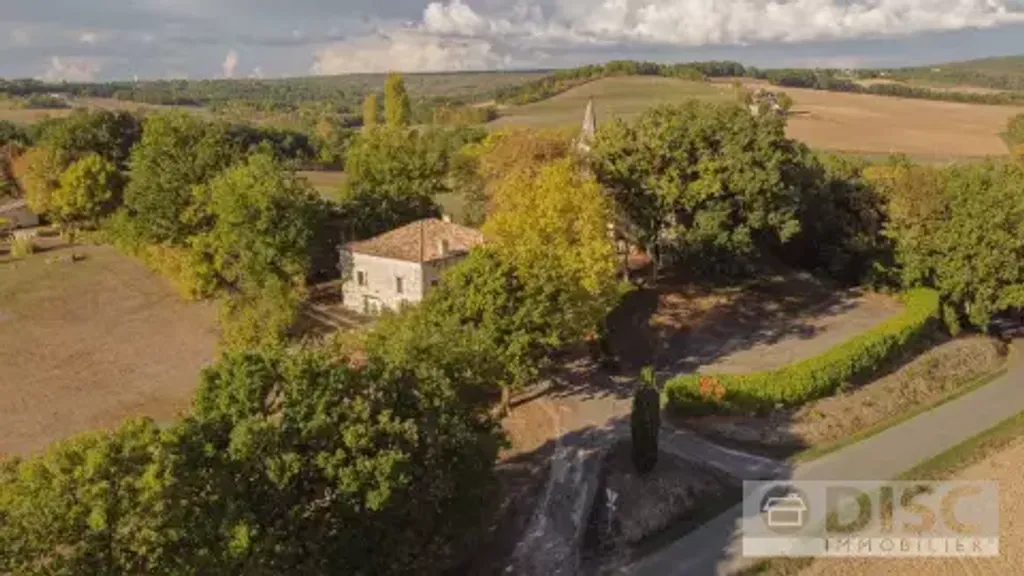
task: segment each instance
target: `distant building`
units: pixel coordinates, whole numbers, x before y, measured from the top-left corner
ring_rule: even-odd
[[[457,225],[445,219],[424,219],[363,241],[348,243],[340,249],[340,265],[343,281],[343,302],[345,307],[362,314],[376,314],[386,308],[396,310],[404,303],[416,303],[422,300],[428,291],[439,282],[442,272],[465,257],[472,248],[483,243],[483,234],[477,230]]]
[[[38,215],[30,210],[25,200],[6,197],[0,199],[0,228],[12,229],[27,228],[38,226],[40,222]]]

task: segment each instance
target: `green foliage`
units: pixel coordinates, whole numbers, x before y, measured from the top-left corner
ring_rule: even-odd
[[[801,188],[803,146],[786,138],[784,121],[775,117],[756,118],[744,107],[692,100],[677,106],[660,106],[649,110],[631,124],[616,120],[600,129],[593,151],[592,167],[600,183],[608,190],[634,230],[636,243],[650,251],[666,251],[688,259],[688,267],[734,273],[742,270],[757,252],[759,242],[785,243],[800,230],[798,211]]]
[[[294,321],[301,298],[300,292],[310,265],[311,242],[316,232],[322,225],[323,203],[305,180],[286,170],[271,156],[258,154],[218,175],[201,191],[212,223],[210,229],[190,239],[191,248],[200,255],[216,292],[227,294],[228,300],[222,316],[227,346],[245,346],[281,341]]]
[[[683,412],[713,410],[766,413],[778,407],[798,406],[809,401],[835,393],[844,384],[874,375],[912,348],[934,330],[940,314],[939,294],[932,290],[915,288],[904,295],[905,310],[898,316],[820,355],[772,371],[740,375],[706,375],[692,374],[675,377],[665,384],[665,392],[670,406]]]
[[[145,121],[143,137],[131,154],[131,179],[125,191],[125,206],[132,218],[137,221],[139,233],[149,242],[166,242],[182,246],[187,238],[202,228],[198,222],[203,216],[202,198],[195,195],[192,188],[206,183],[235,160],[239,152],[236,144],[232,142],[224,125],[207,123],[185,113],[166,113],[149,116]]]
[[[1019,146],[1024,144],[1024,113],[1021,113],[1008,120],[1005,136],[1011,150],[1015,150]]]
[[[799,213],[800,231],[787,245],[779,249],[779,257],[792,265],[823,272],[849,285],[864,282],[884,284],[887,280],[885,273],[893,264],[892,244],[883,234],[887,218],[886,197],[863,174],[868,165],[862,160],[848,156],[824,153],[806,155],[803,161],[804,171]]]
[[[360,239],[372,236],[421,218],[439,215],[439,210],[433,198],[447,191],[446,181],[449,152],[447,146],[429,133],[411,132],[399,129],[383,128],[362,133],[350,146],[346,159],[346,180],[339,194],[340,211],[346,216],[348,239]]]
[[[60,177],[60,185],[53,194],[50,209],[57,221],[66,226],[77,224],[97,225],[100,218],[110,211],[119,197],[122,184],[121,175],[114,164],[95,154],[91,154],[82,158],[69,166]]]
[[[494,462],[500,445],[500,430],[481,405],[465,402],[459,396],[456,383],[435,371],[423,370],[424,376],[374,361],[363,371],[336,364],[318,351],[230,353],[204,372],[191,412],[184,419],[159,429],[153,422],[129,422],[113,433],[94,433],[63,442],[41,456],[0,464],[0,572],[15,574],[366,574],[443,573],[469,545],[492,496]]]
[[[1019,192],[1024,184],[1024,166],[1010,162],[957,165],[944,169],[925,168],[896,163],[874,175],[888,197],[889,222],[886,232],[893,241],[905,286],[926,286],[938,289],[947,303],[962,313],[971,324],[982,328],[995,313],[1024,305],[1024,201]]]
[[[12,239],[10,245],[10,256],[15,259],[19,259],[24,258],[34,253],[35,249],[35,244],[32,237],[25,235],[15,235]]]
[[[407,127],[410,123],[411,111],[409,98],[403,77],[399,74],[391,72],[388,76],[385,86],[385,113],[387,126],[391,128]]]
[[[21,147],[26,147],[30,145],[32,141],[28,134],[23,128],[12,122],[5,120],[0,120],[0,146],[13,145]]]
[[[56,575],[95,574],[168,573],[159,560],[167,551],[160,545],[186,527],[161,525],[161,511],[167,507],[162,492],[168,484],[158,461],[160,456],[159,428],[150,421],[129,421],[112,433],[94,432],[56,444],[43,454],[27,460],[0,463],[0,553],[0,572],[7,574],[52,574]]]
[[[127,111],[115,112],[100,110],[90,110],[78,109],[66,118],[58,120],[46,126],[37,138],[37,145],[61,151],[73,161],[94,154],[113,164],[118,170],[124,170],[133,147],[141,138],[142,126],[138,118]]]
[[[635,468],[640,475],[646,475],[653,471],[658,459],[658,444],[661,425],[660,414],[661,409],[660,398],[654,372],[651,367],[644,367],[634,392],[631,416],[632,459]]]
[[[379,106],[379,99],[377,93],[372,93],[367,95],[363,103],[362,110],[363,126],[366,128],[373,128],[377,126],[380,115]]]

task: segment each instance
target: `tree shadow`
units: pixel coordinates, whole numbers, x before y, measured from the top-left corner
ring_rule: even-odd
[[[821,333],[814,320],[844,313],[856,307],[858,298],[864,295],[858,290],[837,290],[812,279],[791,275],[785,275],[734,288],[710,288],[666,280],[653,287],[634,291],[609,317],[611,344],[625,371],[634,373],[643,366],[652,365],[660,372],[672,375],[693,372],[732,354],[762,345],[774,345],[788,339],[811,340]]]

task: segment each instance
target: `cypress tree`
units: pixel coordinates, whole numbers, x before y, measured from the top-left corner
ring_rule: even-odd
[[[642,370],[640,380],[634,393],[631,419],[632,457],[635,468],[639,474],[646,475],[654,469],[658,458],[658,443],[660,427],[660,397],[653,368],[649,366]]]
[[[401,127],[409,125],[411,113],[410,102],[403,78],[400,74],[394,73],[390,73],[386,81],[385,88],[385,114],[388,127]]]

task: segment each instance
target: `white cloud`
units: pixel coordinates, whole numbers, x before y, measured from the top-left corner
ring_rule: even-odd
[[[253,68],[249,76],[250,79],[260,79],[264,78],[264,74],[261,67],[258,66]]]
[[[510,62],[509,57],[498,54],[491,43],[482,39],[449,38],[408,29],[401,29],[388,34],[335,43],[317,51],[311,73],[321,75],[393,71],[413,72],[436,71],[463,71],[506,67]]]
[[[222,73],[225,78],[233,78],[239,59],[237,52],[234,48],[228,51],[222,64]]]
[[[96,44],[99,40],[99,36],[96,32],[86,31],[81,34],[79,38],[80,42],[92,45]]]
[[[713,2],[709,0],[558,0],[546,9],[536,0],[517,3],[513,8],[487,13],[479,12],[461,0],[433,2],[426,8],[420,28],[426,32],[475,38],[520,37],[578,42],[640,42],[688,46],[698,46],[763,42],[796,42],[906,35],[923,32],[992,27],[1003,24],[1024,22],[1024,6],[1014,0],[727,0]]]
[[[66,81],[71,82],[93,82],[102,69],[102,64],[98,59],[82,57],[66,57],[52,56],[49,67],[39,78],[45,81],[52,82]]]

